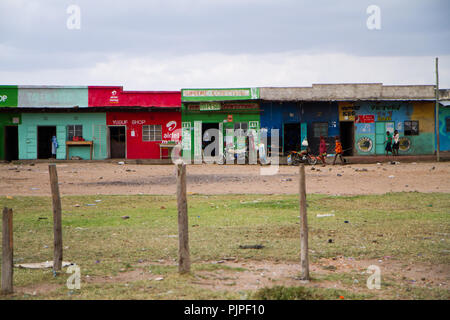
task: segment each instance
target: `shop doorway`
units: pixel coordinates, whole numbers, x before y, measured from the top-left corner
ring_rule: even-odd
[[[18,126],[6,126],[4,130],[5,146],[5,160],[7,161],[18,160]]]
[[[126,157],[126,127],[124,126],[109,126],[109,144],[110,158],[115,159],[122,159]]]
[[[208,132],[209,129],[214,129],[219,130],[219,123],[202,123],[202,151],[209,145],[213,143],[215,144],[215,148],[213,150],[211,154],[212,158],[216,156],[216,151],[218,152],[219,145],[219,141],[216,141],[215,136]]]
[[[56,134],[56,126],[38,126],[37,131],[37,153],[38,159],[48,159],[52,158],[52,137],[57,135]]]
[[[354,125],[353,121],[347,121],[343,122],[340,122],[340,140],[342,145],[343,153],[344,156],[353,156],[354,136]]]
[[[299,151],[301,147],[300,127],[300,123],[285,123],[284,125],[283,140],[283,150],[286,155],[292,151]]]

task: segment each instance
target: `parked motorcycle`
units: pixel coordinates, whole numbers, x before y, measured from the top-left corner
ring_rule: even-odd
[[[309,147],[306,147],[308,148],[299,152],[295,151],[291,151],[288,157],[287,161],[288,165],[298,165],[301,163],[307,163],[311,165],[315,165],[318,161],[318,157],[314,156],[311,152]]]

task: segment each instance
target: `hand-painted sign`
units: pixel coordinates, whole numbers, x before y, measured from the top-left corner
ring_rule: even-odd
[[[234,89],[182,89],[181,93],[182,97],[182,101],[212,101],[235,100],[248,100],[259,99],[259,88],[238,88]]]
[[[375,117],[376,116],[368,114],[370,115],[358,115],[358,116],[355,120],[356,123],[374,123],[375,121]]]
[[[18,87],[16,86],[0,86],[0,107],[17,107],[18,103]]]
[[[353,103],[347,102],[342,102],[338,104],[339,108],[339,120],[342,121],[354,121],[355,119],[356,111],[360,109],[360,107],[358,106],[354,106]]]

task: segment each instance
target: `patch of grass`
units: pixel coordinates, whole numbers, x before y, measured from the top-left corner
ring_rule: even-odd
[[[275,286],[270,288],[263,288],[258,291],[251,297],[258,300],[337,300],[342,299],[353,300],[357,299],[359,300],[368,297],[365,295],[352,293],[347,291],[343,290],[320,288],[312,288],[299,286],[295,287]]]
[[[415,262],[450,265],[449,247],[450,224],[449,218],[450,198],[448,194],[411,192],[346,197],[340,196],[308,195],[308,212],[310,261],[338,256],[351,257],[355,259],[383,259],[388,256],[407,265]],[[110,276],[120,274],[122,269],[129,271],[139,267],[139,261],[176,261],[178,253],[177,199],[173,196],[143,195],[98,195],[94,196],[62,196],[64,261],[73,262],[80,266],[82,276]],[[241,272],[246,269],[201,262],[222,260],[226,257],[234,257],[240,260],[298,261],[300,250],[300,234],[298,198],[294,195],[188,195],[190,249],[194,272],[222,270]],[[26,197],[18,196],[13,199],[0,198],[0,207],[9,207],[14,209],[14,258],[17,263],[52,261],[53,245],[52,210],[50,197]],[[15,286],[21,287],[43,283],[60,284],[61,290],[47,296],[65,299],[94,297],[99,299],[108,298],[111,293],[115,298],[141,296],[139,289],[144,289],[142,296],[148,291],[141,283],[137,291],[125,286],[114,289],[114,285],[106,284],[101,285],[86,284],[80,295],[68,295],[65,285],[68,275],[62,274],[54,278],[50,270],[37,270],[15,269],[14,280]],[[177,277],[177,266],[161,266],[156,264],[149,267],[152,273],[173,277],[163,292],[157,292],[163,297],[208,297],[217,295],[187,284],[187,278]],[[408,291],[400,287],[395,287],[403,297],[425,296],[427,291]],[[239,245],[249,245],[264,244],[264,249],[240,249]],[[187,285],[188,294],[180,293],[174,287]],[[433,293],[437,297],[445,296],[441,288]],[[351,286],[352,278],[346,279],[342,284]],[[335,213],[329,217],[316,217],[325,213]],[[127,215],[131,218],[125,220],[120,217]],[[324,281],[340,279],[320,279]]]

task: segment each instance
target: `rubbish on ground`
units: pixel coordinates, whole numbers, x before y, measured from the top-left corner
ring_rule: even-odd
[[[258,244],[256,245],[240,245],[239,248],[242,249],[260,249],[264,248],[264,245]]]
[[[129,216],[123,216],[120,218],[124,219],[128,219],[131,217]]]
[[[335,216],[335,214],[317,214],[316,217],[320,217],[318,218],[323,217],[328,217]]]
[[[33,190],[39,190],[39,188],[33,187],[29,189]]]
[[[159,277],[154,279],[156,281],[160,281],[164,279],[163,277]]]
[[[118,163],[119,165],[123,165],[126,164],[122,161],[119,161]]]
[[[347,220],[345,220],[344,223],[349,223],[349,221]]]
[[[387,177],[389,178],[394,178],[395,176],[394,175],[390,175],[390,176]]]
[[[49,219],[47,217],[38,217],[38,221],[39,220]]]
[[[339,177],[343,175],[338,173],[337,176],[339,176]]]
[[[96,206],[96,204],[86,204],[86,206]]]
[[[95,200],[95,202],[101,202],[103,200]]]
[[[35,263],[29,263],[17,264],[13,266],[19,268],[35,269],[39,269],[52,268],[53,266],[53,261],[45,261],[47,262]],[[63,260],[62,265],[62,267],[66,267],[72,265],[74,265],[74,263],[68,262],[64,262]]]
[[[13,196],[6,196],[6,199],[13,199]]]
[[[328,243],[333,243],[333,239],[328,239]]]

